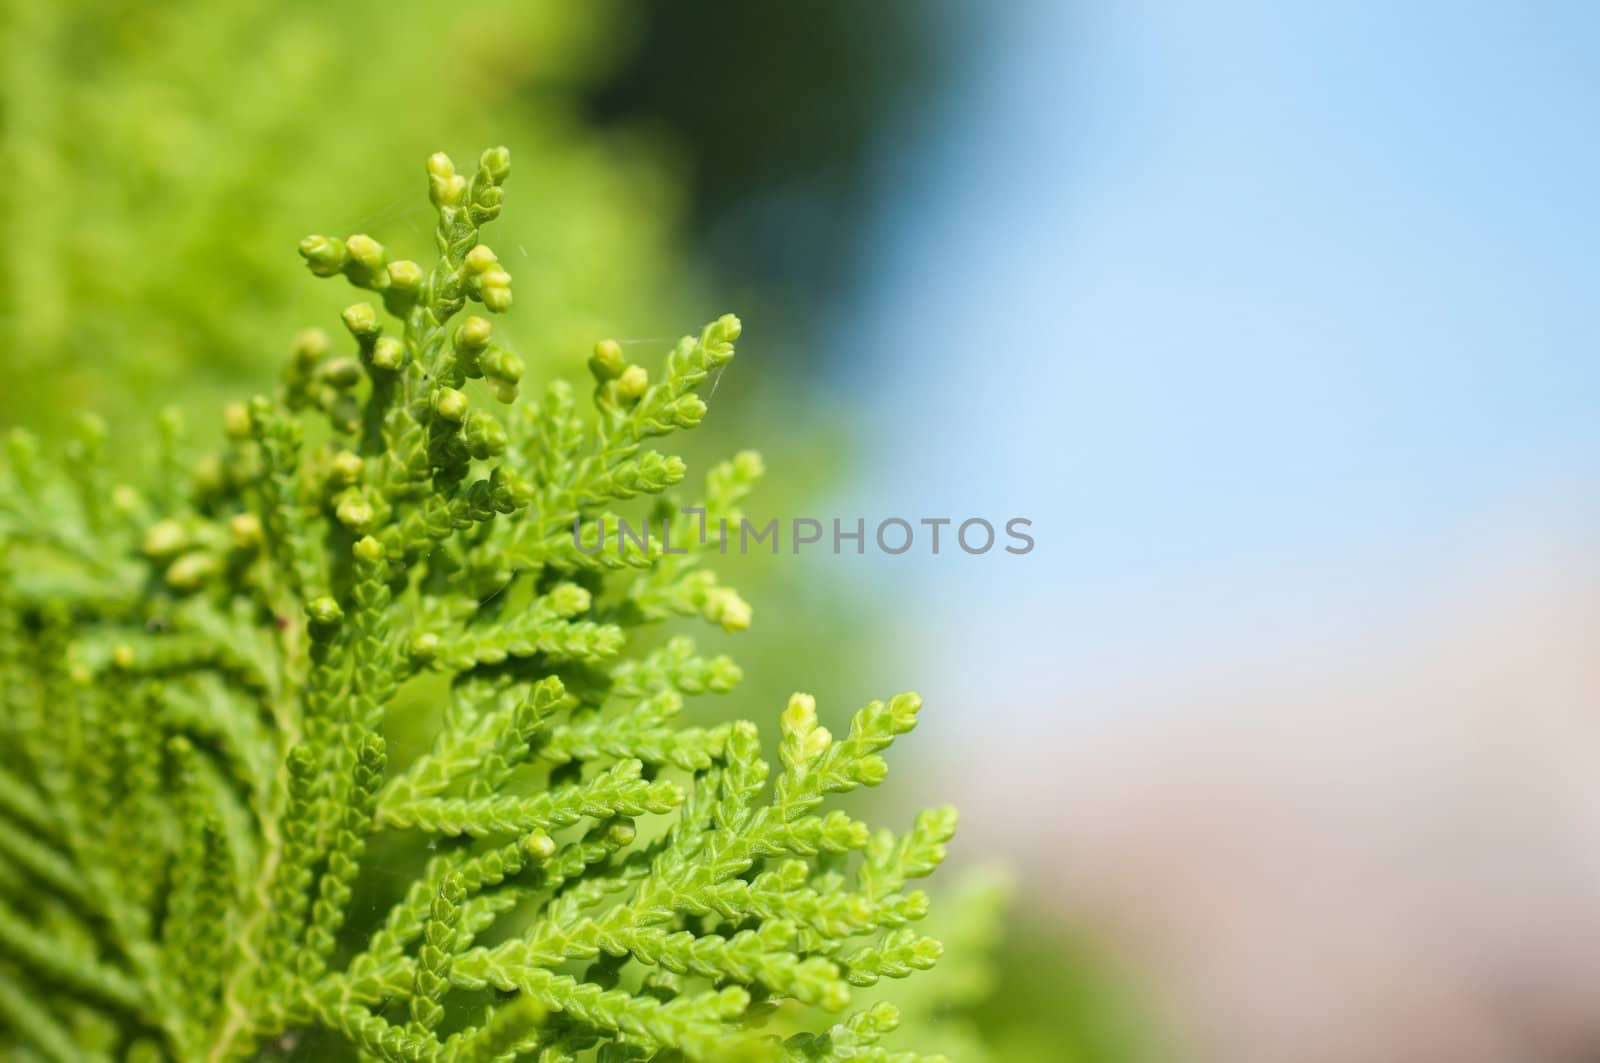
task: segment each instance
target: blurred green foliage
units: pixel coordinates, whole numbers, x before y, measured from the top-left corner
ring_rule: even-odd
[[[994,956],[989,992],[974,1003],[969,1021],[984,1034],[984,1046],[990,1059],[1034,1063],[1141,1063],[1148,1060],[1182,1058],[1166,1050],[1159,1032],[1151,1026],[1149,1006],[1130,976],[1120,973],[1100,942],[1059,922],[1060,914],[1039,907],[1037,897],[1033,905],[1017,904],[986,940]]]
[[[606,71],[616,54],[614,3],[571,0],[405,6],[371,0],[340,2],[115,3],[102,0],[10,0],[0,7],[0,61],[4,106],[0,135],[0,223],[9,253],[0,258],[0,420],[43,427],[65,407],[119,414],[154,401],[197,406],[267,379],[294,330],[336,308],[335,293],[311,295],[284,261],[307,230],[350,233],[381,226],[396,253],[420,257],[431,250],[428,218],[415,206],[424,175],[398,165],[436,151],[502,139],[528,164],[518,175],[520,209],[502,237],[519,280],[517,323],[508,338],[527,360],[586,350],[596,336],[654,321],[674,280],[668,256],[680,208],[676,185],[622,133],[600,137],[579,120],[575,91]]]

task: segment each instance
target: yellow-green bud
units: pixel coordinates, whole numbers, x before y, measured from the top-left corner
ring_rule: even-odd
[[[706,328],[702,334],[702,343],[709,362],[713,365],[723,365],[734,355],[733,342],[741,333],[742,326],[738,318],[730,313],[721,317]]]
[[[796,692],[791,697],[780,719],[780,726],[785,735],[805,736],[815,728],[817,723],[815,698],[808,694]]]
[[[503,513],[510,513],[523,508],[533,501],[534,492],[533,481],[502,465],[498,465],[489,476],[490,489],[495,499],[495,507]]]
[[[111,662],[117,669],[125,671],[131,669],[136,661],[135,654],[131,646],[125,643],[118,643],[113,648],[111,654]]]
[[[492,325],[487,319],[474,315],[466,318],[462,323],[456,334],[457,348],[468,350],[480,350],[487,346],[492,333]]]
[[[556,852],[556,844],[549,835],[542,831],[534,831],[526,836],[522,842],[523,851],[531,858],[538,860],[546,860]]]
[[[396,260],[388,264],[387,273],[391,287],[405,291],[414,292],[420,290],[424,277],[424,272],[416,262],[409,260]]]
[[[125,515],[131,514],[140,507],[141,501],[138,491],[130,485],[120,484],[113,488],[111,495],[112,505],[116,512]]]
[[[490,287],[486,285],[482,288],[480,295],[484,306],[493,313],[506,313],[513,304],[513,296],[509,286],[501,287]]]
[[[347,329],[358,339],[370,336],[376,333],[379,328],[376,311],[371,304],[363,302],[350,305],[342,312],[341,317]]]
[[[215,455],[208,455],[197,460],[191,468],[191,479],[195,489],[202,494],[212,493],[223,486],[223,469],[220,461]]]
[[[498,262],[496,253],[486,245],[478,244],[471,249],[465,257],[465,266],[473,272],[481,274],[493,268]]]
[[[478,460],[487,460],[504,453],[508,442],[506,430],[493,415],[477,410],[469,412],[465,420],[463,436],[469,453]]]
[[[484,354],[480,362],[483,373],[492,380],[501,380],[513,383],[519,381],[525,372],[525,365],[519,357],[510,351],[500,347],[492,347]]]
[[[306,610],[309,619],[316,623],[323,624],[335,624],[343,618],[343,612],[337,601],[331,597],[324,595],[316,598],[307,603]]]
[[[712,619],[727,632],[744,631],[750,627],[752,619],[752,610],[749,604],[736,593],[731,590],[720,596]]]
[[[621,374],[617,381],[617,394],[622,401],[632,403],[642,397],[648,387],[649,381],[647,369],[638,365],[630,365]]]
[[[449,157],[443,153],[435,153],[428,159],[427,168],[429,175],[429,193],[431,201],[437,206],[453,205],[459,198],[462,184]]]
[[[737,453],[734,459],[734,470],[743,480],[753,480],[762,477],[765,473],[764,461],[760,453],[754,450],[747,450]]]
[[[890,699],[888,709],[898,731],[909,731],[914,725],[923,703],[920,695],[914,692],[905,692]]]
[[[460,390],[444,387],[437,390],[433,397],[433,408],[440,417],[446,420],[459,423],[463,420],[468,409],[468,399]]]
[[[503,183],[509,173],[510,167],[510,151],[502,145],[485,150],[480,158],[480,167],[491,179],[496,184]]]
[[[669,408],[675,424],[681,427],[690,428],[699,424],[707,412],[706,402],[699,396],[692,393],[681,397]]]
[[[557,615],[564,617],[574,616],[588,610],[592,604],[592,595],[587,589],[575,583],[563,582],[551,588],[547,595],[546,600]]]
[[[385,254],[383,246],[366,234],[354,234],[346,240],[346,248],[351,258],[361,266],[370,272],[376,272],[385,265]]]
[[[302,365],[308,365],[317,361],[327,353],[329,346],[329,341],[326,333],[319,329],[312,328],[301,331],[296,337],[291,349],[291,353],[295,361]]]
[[[385,551],[380,541],[371,535],[366,535],[356,542],[352,549],[357,560],[369,565],[379,563],[385,556]]]
[[[404,344],[400,340],[393,337],[381,337],[374,346],[372,357],[372,363],[374,367],[388,371],[398,370],[404,364],[405,350]]]
[[[481,188],[477,191],[473,204],[474,209],[472,215],[474,222],[480,225],[498,216],[504,197],[502,190],[498,187],[492,185],[485,188]]]
[[[887,776],[888,768],[887,761],[881,756],[871,755],[858,762],[855,767],[855,777],[862,785],[871,786],[879,785]]]
[[[632,844],[637,835],[636,828],[631,819],[620,819],[609,827],[607,834],[607,839],[611,844],[620,848]]]
[[[431,661],[436,657],[441,645],[441,641],[438,635],[432,632],[421,632],[410,641],[409,649],[412,657],[421,662]]]
[[[230,518],[229,527],[235,547],[242,551],[253,549],[261,543],[263,535],[262,525],[254,513],[239,513]]]
[[[832,736],[828,728],[819,726],[806,735],[802,748],[802,756],[808,760],[815,758],[827,750],[832,742]]]
[[[620,345],[615,339],[605,339],[596,343],[589,364],[592,373],[598,381],[602,383],[616,378],[623,372],[626,362]]]
[[[316,276],[332,276],[340,272],[349,260],[348,250],[344,242],[334,238],[318,235],[305,237],[299,244],[299,253],[306,259],[308,267]]]
[[[442,152],[433,154],[428,160],[427,165],[429,175],[430,199],[438,206],[451,206],[458,202],[467,185],[465,179],[456,173],[454,165],[448,156]]]
[[[156,559],[170,557],[182,551],[189,544],[189,535],[185,528],[177,521],[169,518],[156,523],[147,530],[143,543],[143,551],[146,556]]]
[[[352,358],[335,358],[322,364],[322,379],[339,389],[352,388],[361,382],[361,363]]]
[[[366,530],[374,518],[372,506],[357,494],[350,494],[339,502],[336,508],[336,517],[345,527],[358,532]]]
[[[332,457],[330,464],[330,469],[335,479],[344,484],[351,484],[359,481],[363,470],[364,462],[361,457],[350,451],[340,451]]]
[[[231,439],[238,440],[248,439],[252,433],[252,426],[248,408],[243,402],[234,402],[226,405],[223,411],[223,426],[225,434]]]
[[[218,563],[215,557],[205,552],[197,551],[183,555],[171,564],[166,571],[165,578],[168,585],[177,590],[184,591],[195,590],[218,571]]]

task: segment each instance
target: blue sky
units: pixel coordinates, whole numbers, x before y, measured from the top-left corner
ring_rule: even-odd
[[[1441,570],[1503,532],[1537,546],[1541,527],[1600,528],[1600,331],[1594,322],[1600,278],[1600,63],[1600,5],[1066,3],[995,5],[1007,20],[974,37],[966,75],[885,153],[873,280],[837,329],[834,387],[866,420],[871,451],[849,496],[868,513],[1034,518],[1040,547],[1027,558],[873,560],[869,577],[887,593],[921,603],[907,653],[934,673],[925,693],[969,699],[1007,676],[1014,692],[1068,688],[1129,667],[1180,672],[1195,660],[1262,653],[1333,630],[1370,625],[1421,594]],[[877,351],[864,376],[853,350]]]

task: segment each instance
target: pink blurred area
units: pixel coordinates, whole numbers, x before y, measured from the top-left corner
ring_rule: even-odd
[[[996,746],[962,798],[968,838],[992,838],[1027,866],[1040,900],[1103,936],[1163,1014],[1167,1058],[1220,1063],[1555,1063],[1600,1058],[1600,711],[1600,570],[1591,533],[1508,541],[1451,567],[1454,575],[1331,639],[1285,635],[1286,649],[1261,657],[1245,645],[1204,667],[1178,671],[1153,660],[1148,671],[1111,677],[1071,695],[1096,701],[1096,715],[1163,721],[1158,727],[1087,727],[1069,704],[1029,742]]]

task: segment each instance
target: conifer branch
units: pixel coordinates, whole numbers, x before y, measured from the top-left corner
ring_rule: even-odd
[[[161,415],[150,483],[108,485],[101,468],[107,430],[90,420],[61,455],[13,433],[0,480],[0,1049],[50,1059],[244,1060],[313,1030],[345,1043],[351,1058],[415,1061],[630,1059],[922,1060],[880,1045],[899,1020],[887,1004],[851,1011],[853,988],[917,974],[939,959],[940,944],[917,930],[929,896],[906,885],[939,865],[956,822],[949,809],[925,813],[905,835],[868,827],[828,800],[884,781],[888,746],[914,728],[921,701],[909,693],[865,706],[836,740],[801,693],[781,713],[777,765],[765,760],[752,723],[689,727],[679,721],[688,700],[731,692],[742,676],[727,656],[702,656],[683,634],[639,649],[648,625],[688,617],[734,632],[751,624],[751,607],[708,568],[695,523],[733,518],[764,470],[752,452],[713,467],[689,505],[676,495],[688,468],[658,442],[702,423],[709,380],[733,358],[741,323],[727,314],[679,341],[656,368],[630,363],[612,340],[594,347],[592,414],[561,381],[524,393],[524,368],[490,323],[513,306],[512,277],[484,235],[503,207],[510,153],[494,148],[466,175],[441,154],[426,163],[438,255],[428,266],[397,258],[369,235],[307,237],[299,250],[311,272],[356,287],[339,343],[314,330],[295,339],[277,392],[223,410],[220,450],[202,457],[176,413]],[[573,530],[642,496],[664,499],[672,541],[601,555],[573,542]],[[444,698],[442,722],[426,751],[390,747],[391,715],[423,698]]]

